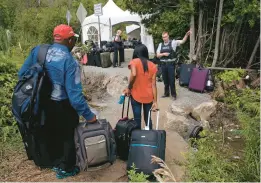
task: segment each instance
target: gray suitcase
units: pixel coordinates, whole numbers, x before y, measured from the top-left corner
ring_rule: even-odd
[[[105,119],[100,119],[93,123],[79,123],[79,124],[75,131],[76,158],[76,165],[79,167],[81,171],[87,171],[88,168],[94,167],[96,168],[107,163],[113,164],[116,159],[116,145],[113,131],[111,126],[109,122]]]

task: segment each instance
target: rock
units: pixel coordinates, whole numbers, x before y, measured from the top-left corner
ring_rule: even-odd
[[[222,86],[222,84],[223,83],[219,82],[218,81],[217,85],[216,89],[217,88],[214,92],[212,96],[213,98],[214,99],[215,99],[219,101],[223,101],[225,96],[225,92]]]
[[[216,112],[216,109],[217,101],[213,100],[211,101],[202,103],[195,108],[194,108],[192,112],[192,116],[197,119],[200,119],[200,121],[207,121],[209,120],[211,115]]]
[[[238,156],[232,156],[233,159],[239,160],[241,158]]]
[[[246,85],[243,79],[240,79],[236,85],[237,90],[238,89],[242,89],[246,88]]]
[[[112,96],[116,97],[120,97],[120,94],[121,96],[123,90],[128,86],[128,77],[119,75],[115,76],[112,76],[104,79],[103,84],[103,88],[106,88],[107,92],[108,93]]]
[[[223,86],[222,86],[224,89],[225,90],[229,89],[229,85],[227,83],[223,82],[222,83]]]
[[[177,106],[177,105],[174,101],[174,104],[173,102],[170,108],[170,110],[173,114],[178,115],[179,115],[183,116],[188,117],[188,115],[192,112],[193,108],[189,106]]]
[[[250,85],[255,88],[260,86],[260,78],[261,77],[257,78],[256,79],[252,81]]]
[[[235,139],[240,139],[242,138],[238,135],[234,136]]]
[[[183,138],[187,137],[189,129],[193,128],[191,126],[200,125],[199,122],[196,121],[190,118],[184,117],[186,116],[179,115],[175,115],[169,112],[166,112],[167,120],[168,121],[164,124],[164,128],[167,129],[172,130],[180,134]]]
[[[201,126],[205,129],[210,129],[210,125],[208,121],[204,120],[202,121],[200,121]]]
[[[103,68],[107,68],[111,66],[112,65],[112,61],[110,59],[110,53],[108,52],[103,52],[105,53],[101,53],[101,65]]]

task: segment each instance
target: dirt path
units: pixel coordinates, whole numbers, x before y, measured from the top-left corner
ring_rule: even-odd
[[[71,177],[61,180],[56,179],[55,173],[50,170],[40,170],[36,167],[32,161],[27,161],[25,153],[21,153],[14,156],[13,158],[9,160],[8,164],[13,166],[12,172],[8,172],[9,175],[4,177],[2,181],[30,181],[53,182],[62,181],[79,182],[83,181],[98,182],[117,182],[115,181],[125,182],[127,181],[126,170],[126,163],[118,159],[112,166],[106,167],[102,170],[87,172],[82,172],[78,175],[74,177]],[[187,148],[187,144],[180,135],[173,131],[167,131],[166,163],[168,164],[174,175],[177,181],[182,181],[182,177],[184,174],[184,168],[179,164],[184,162],[184,158],[182,154]],[[100,118],[106,118],[111,124],[114,127],[121,115],[121,105],[117,104],[118,97],[107,96],[101,99],[96,99],[100,97],[94,97],[92,103],[97,103],[104,106],[99,112]],[[160,123],[159,128],[162,129],[167,119],[166,116],[166,112],[173,101],[169,98],[161,99],[160,97],[163,93],[163,83],[158,83],[158,90],[160,114]],[[91,72],[99,73],[103,73],[108,76],[115,75],[119,75],[128,76],[129,72],[125,64],[123,64],[124,68],[109,68],[105,69],[92,67],[85,67],[85,72],[87,75]],[[130,117],[133,115],[130,109]],[[177,101],[182,99],[177,98]],[[179,94],[179,87],[177,91]]]

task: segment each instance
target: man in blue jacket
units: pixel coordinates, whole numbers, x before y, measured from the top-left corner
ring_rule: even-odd
[[[54,28],[53,34],[54,42],[49,48],[46,56],[45,67],[52,84],[51,100],[47,101],[45,113],[46,113],[45,120],[44,131],[46,139],[46,144],[48,151],[47,153],[54,167],[54,169],[57,173],[56,178],[63,178],[75,175],[80,172],[76,166],[75,168],[76,160],[76,155],[74,139],[74,131],[79,121],[79,116],[83,116],[87,122],[96,122],[96,117],[90,109],[86,101],[82,92],[82,87],[80,73],[80,68],[77,61],[75,60],[70,52],[75,45],[78,35],[74,33],[73,29],[69,26],[63,24]],[[39,46],[36,46],[31,52],[20,70],[18,74],[20,79],[28,68],[37,62],[37,57],[39,50]]]

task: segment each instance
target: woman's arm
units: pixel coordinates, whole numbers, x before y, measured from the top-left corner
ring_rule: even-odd
[[[134,65],[132,64],[129,66],[131,67],[131,71],[129,79],[129,84],[127,88],[125,89],[124,89],[123,93],[128,96],[131,94],[130,90],[131,90],[135,81],[136,77],[136,69]]]
[[[128,89],[132,89],[134,83],[136,78],[136,69],[134,65],[131,65],[131,72],[129,80],[129,84]]]
[[[155,73],[152,78],[152,84],[153,98],[153,103],[157,103],[157,92],[156,77],[156,73]]]

